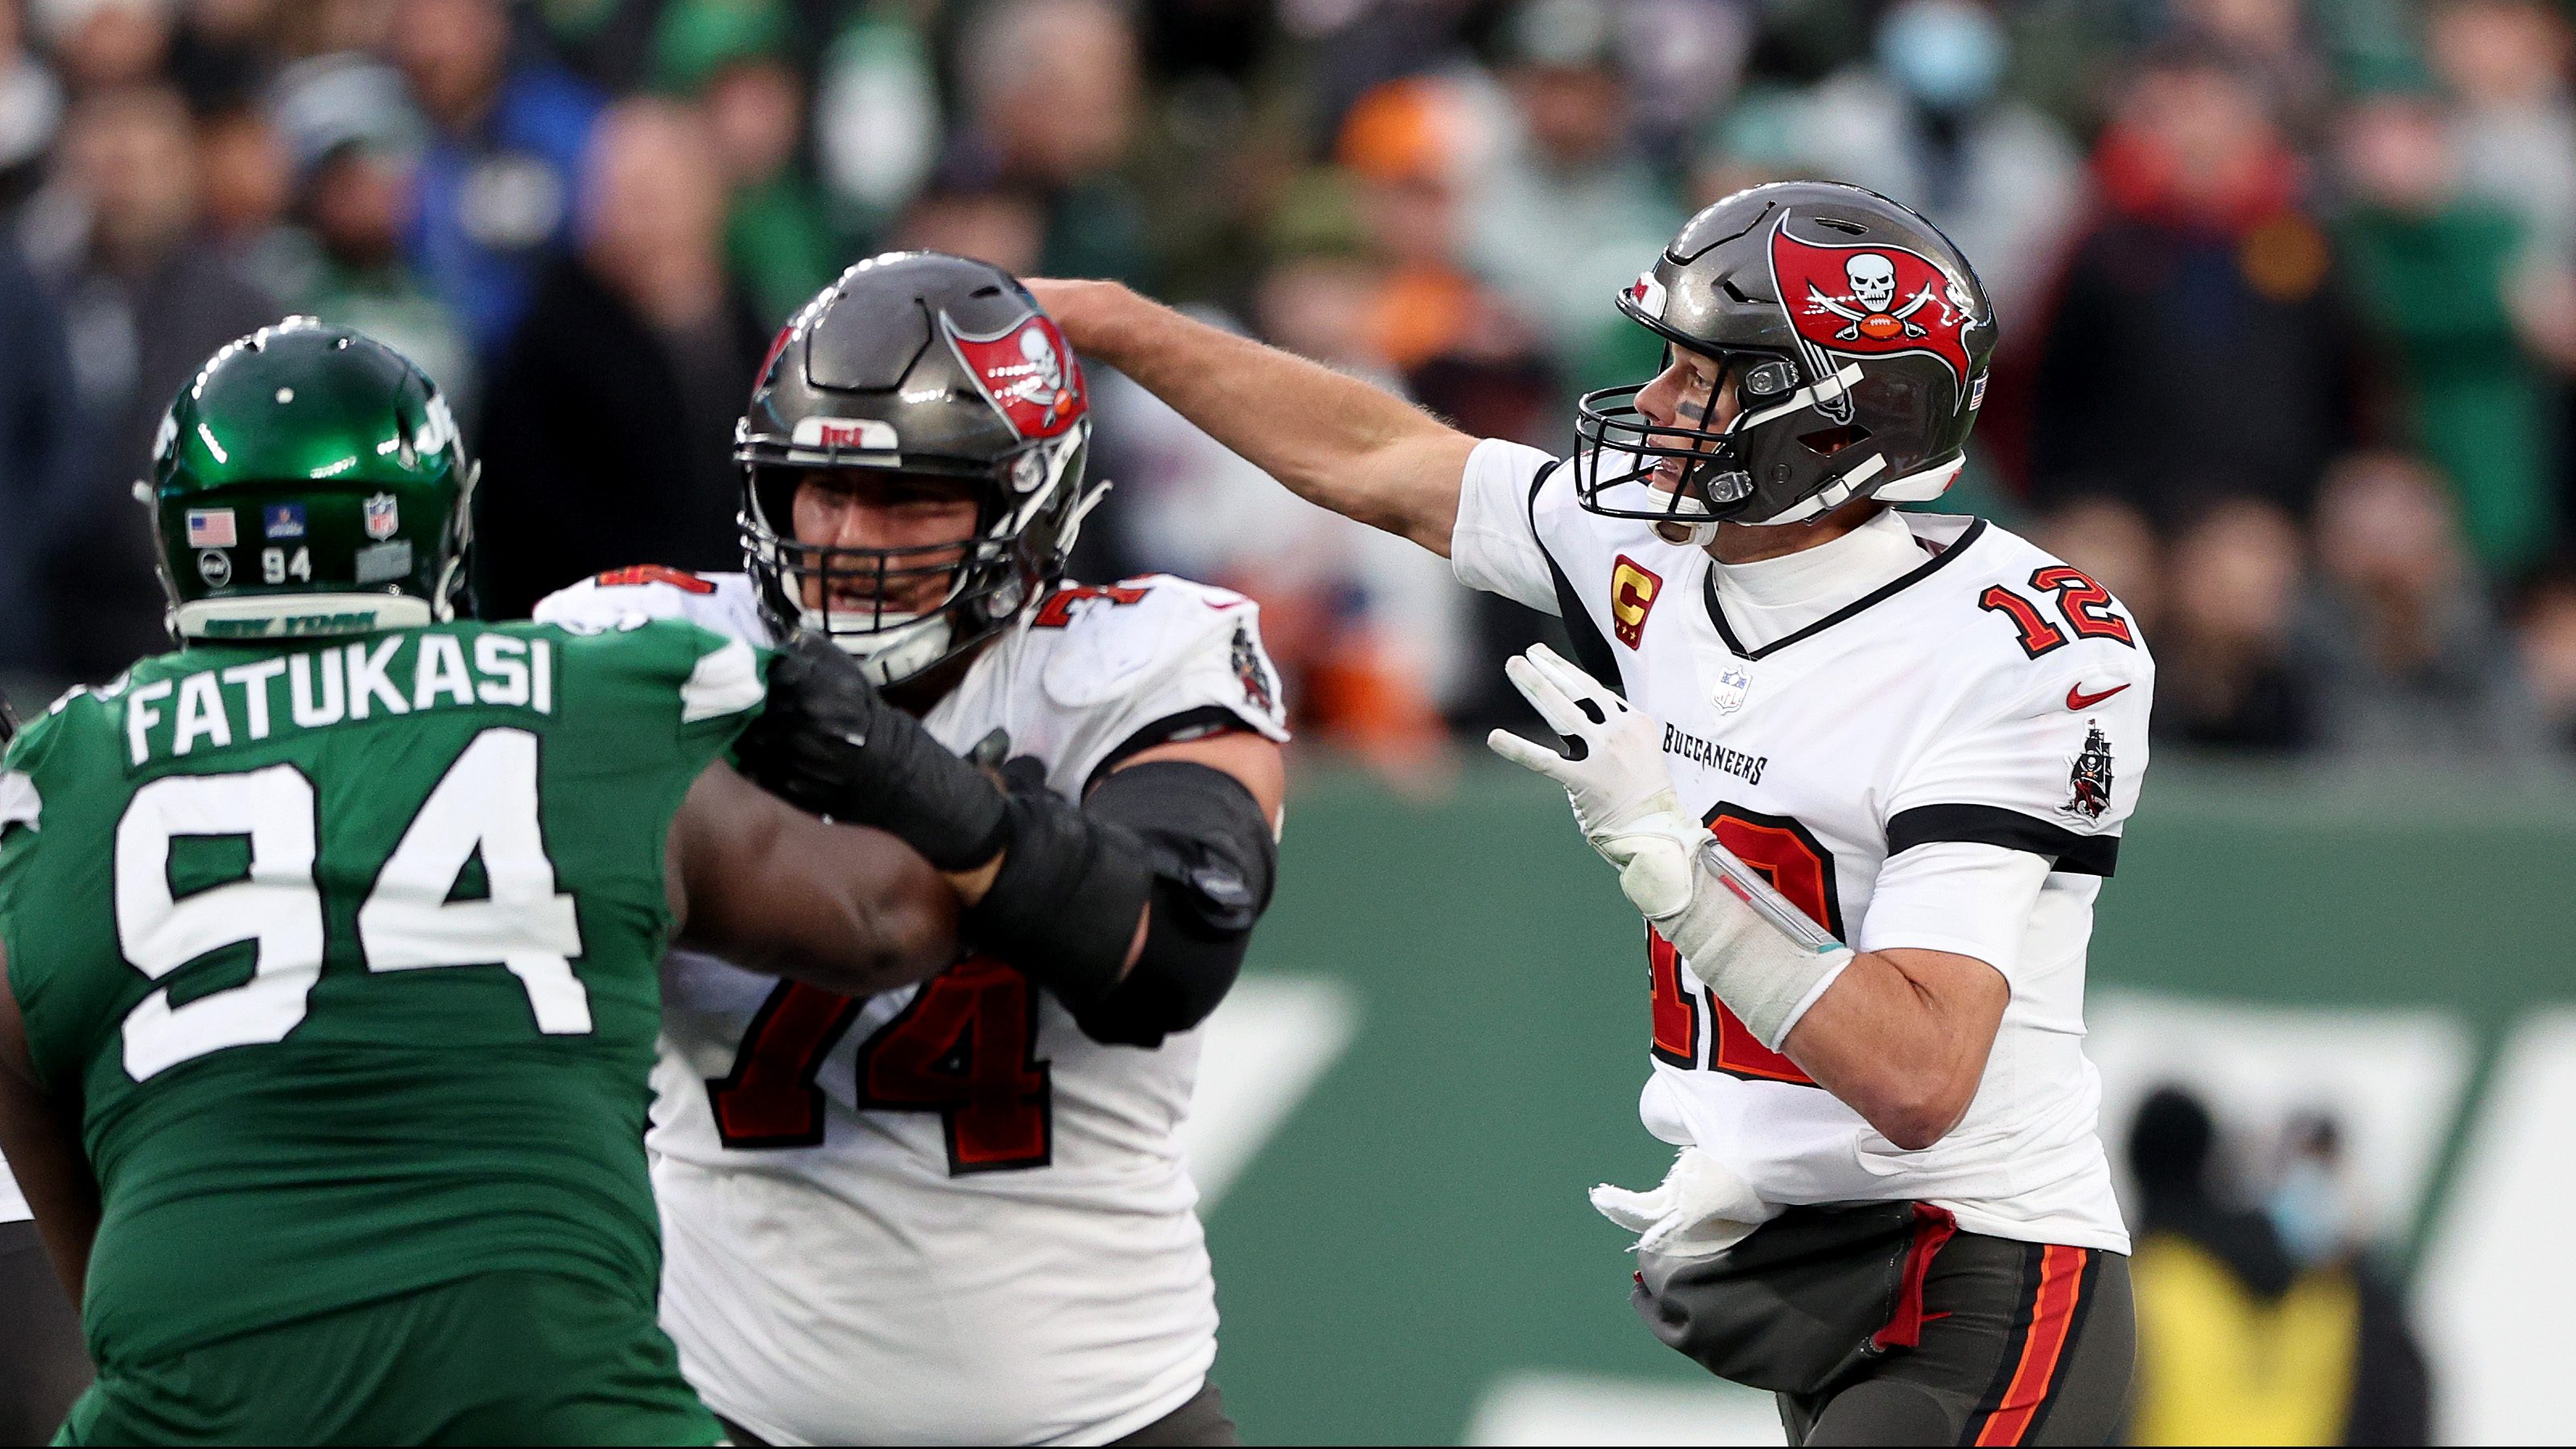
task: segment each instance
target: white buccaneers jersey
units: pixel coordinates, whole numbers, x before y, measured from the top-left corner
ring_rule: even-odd
[[[858,1000],[675,951],[663,969],[665,1024],[650,1139],[667,1256],[661,1310],[688,1377],[716,1411],[772,1443],[1102,1443],[1176,1410],[1201,1388],[1215,1352],[1216,1308],[1193,1186],[1174,1134],[1191,1101],[1201,1034],[1176,1033],[1153,1050],[1091,1041],[1059,1003],[1008,966],[972,959],[925,984]],[[1000,728],[1067,799],[1141,746],[1234,726],[1285,739],[1279,691],[1249,599],[1164,575],[1103,587],[1062,587],[985,650],[925,721],[941,743],[963,754]],[[767,641],[748,578],[629,569],[569,588],[538,606],[539,620],[613,626],[626,616],[678,614],[738,636]]]
[[[1536,450],[1489,440],[1469,460],[1452,554],[1460,579],[1564,618],[1583,664],[1663,723],[1664,759],[1681,802],[1806,913],[1856,950],[1923,947],[1990,962],[2010,983],[2010,999],[1979,1088],[1962,1123],[1928,1150],[1903,1151],[1748,1032],[1661,940],[1649,939],[1653,1071],[1640,1105],[1650,1130],[1726,1161],[1767,1201],[1784,1204],[1911,1198],[1946,1207],[1969,1232],[2127,1252],[2098,1129],[2099,1078],[2081,1051],[2086,953],[2096,895],[2111,870],[2146,762],[2153,663],[2124,609],[2092,580],[2003,529],[1965,516],[1901,515],[1872,526],[1907,529],[1921,561],[1850,604],[1757,647],[1728,618],[1705,551],[1663,542],[1649,524],[1601,517],[1579,507],[1571,471]]]

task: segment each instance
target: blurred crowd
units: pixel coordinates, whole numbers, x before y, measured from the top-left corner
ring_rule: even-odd
[[[734,567],[731,425],[769,337],[792,307],[863,254],[935,246],[1032,274],[1110,276],[1406,393],[1471,430],[1565,450],[1579,391],[1643,377],[1658,347],[1608,303],[1694,208],[1754,181],[1813,175],[1862,183],[1925,211],[1966,249],[1993,293],[2004,340],[1968,479],[1949,501],[2021,527],[2116,590],[2142,622],[2163,666],[2157,725],[2177,745],[2256,752],[2537,762],[2576,747],[2576,99],[2570,6],[2551,0],[336,0],[332,0],[0,0],[0,681],[100,680],[164,641],[147,533],[130,498],[162,405],[214,346],[290,311],[361,327],[421,361],[457,401],[484,461],[479,584],[484,613],[508,617],[580,573],[634,562]],[[1506,603],[1460,591],[1439,561],[1298,503],[1131,385],[1099,376],[1096,466],[1119,483],[1078,560],[1095,577],[1165,568],[1254,592],[1308,733],[1432,779],[1452,731],[1509,715],[1491,662],[1547,626]]]

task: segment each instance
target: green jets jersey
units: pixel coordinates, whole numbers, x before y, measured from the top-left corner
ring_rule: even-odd
[[[439,626],[316,643],[197,647],[146,661],[108,688],[75,692],[27,730],[0,765],[0,939],[40,1075],[58,1097],[79,1102],[105,1210],[88,1281],[85,1328],[103,1367],[147,1363],[223,1338],[494,1272],[569,1274],[651,1309],[660,1268],[657,1224],[642,1145],[659,1007],[656,969],[670,930],[663,871],[667,827],[690,784],[759,710],[765,661],[756,649],[681,621],[586,636],[536,624]]]

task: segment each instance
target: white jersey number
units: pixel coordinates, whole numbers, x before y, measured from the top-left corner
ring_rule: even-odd
[[[123,1021],[125,1069],[138,1082],[188,1060],[230,1047],[278,1042],[303,1020],[324,960],[324,910],[313,872],[319,848],[316,793],[309,777],[291,764],[249,771],[164,777],[136,791],[117,827],[114,866],[117,931],[123,958],[155,982],[214,951],[247,941],[257,945],[252,979],[173,1007],[167,986],[146,997]],[[538,740],[525,729],[491,728],[475,735],[416,813],[357,916],[360,942],[372,971],[500,963],[523,982],[540,1032],[577,1035],[592,1029],[587,992],[569,964],[582,950],[572,897],[559,893],[538,823]],[[244,877],[178,899],[171,889],[173,845],[184,837],[247,837],[251,861]],[[458,872],[479,848],[489,884],[488,900],[447,902]]]

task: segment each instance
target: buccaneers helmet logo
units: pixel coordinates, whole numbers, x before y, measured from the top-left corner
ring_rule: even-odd
[[[1053,437],[1066,431],[1086,410],[1085,388],[1076,359],[1052,320],[1035,314],[1003,332],[989,337],[972,337],[949,328],[951,342],[982,390],[1022,438]]]
[[[1941,359],[1963,388],[1970,365],[1964,331],[1983,322],[1967,289],[1926,256],[1894,245],[1818,245],[1788,235],[1785,214],[1772,231],[1770,253],[1777,293],[1809,359],[1824,376],[1834,371],[1821,354],[1832,352],[1872,357],[1919,351]]]

